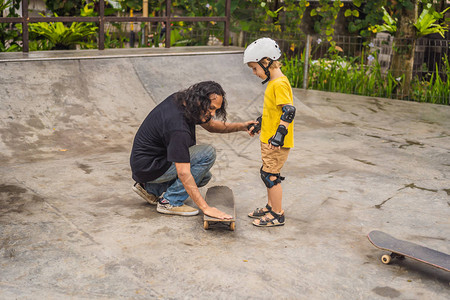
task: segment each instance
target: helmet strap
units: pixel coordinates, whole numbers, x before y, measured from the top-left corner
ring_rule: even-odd
[[[268,58],[269,63],[267,67],[266,67],[262,64],[261,60],[257,62],[261,67],[264,71],[266,73],[264,74],[268,77],[261,83],[264,84],[270,80],[270,73],[269,68],[272,64],[273,62],[274,61]]]

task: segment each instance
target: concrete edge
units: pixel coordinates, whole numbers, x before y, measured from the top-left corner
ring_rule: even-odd
[[[209,55],[236,54],[240,54],[244,52],[244,49],[240,49],[237,47],[232,47],[236,49],[221,50],[217,48],[211,49],[206,48],[202,49],[198,47],[192,48],[186,47],[180,48],[178,47],[170,52],[170,50],[174,48],[170,48],[166,51],[160,49],[156,52],[151,48],[138,48],[141,49],[146,49],[146,52],[139,53],[135,53],[134,49],[124,49],[112,50],[117,54],[105,54],[101,51],[110,51],[106,50],[96,50],[96,55],[89,55],[87,51],[92,52],[88,50],[77,50],[80,52],[76,53],[73,51],[47,51],[43,52],[36,51],[30,54],[9,53],[5,55],[0,55],[0,63],[5,62],[16,62],[39,61],[70,60],[80,60],[103,59],[121,58],[140,57],[150,57],[173,56],[186,56]],[[6,57],[10,55],[12,57]]]

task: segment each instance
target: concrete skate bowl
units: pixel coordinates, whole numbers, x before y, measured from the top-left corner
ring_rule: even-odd
[[[0,160],[1,164],[32,162],[49,159],[58,159],[96,153],[121,152],[130,150],[132,139],[139,125],[152,108],[172,93],[204,80],[213,80],[221,84],[227,93],[229,120],[232,121],[255,118],[260,113],[262,106],[261,98],[264,88],[247,67],[242,64],[242,52],[233,54],[195,55],[184,55],[149,57],[122,57],[112,58],[24,61],[0,62],[0,150]]]
[[[373,229],[384,230],[448,254],[448,194],[450,109],[446,107],[376,98],[296,89],[295,147],[283,169],[283,205],[287,213],[287,226],[263,230],[255,228],[246,214],[267,200],[267,193],[259,174],[260,162],[259,141],[243,132],[223,135],[207,133],[198,126],[197,142],[214,144],[218,155],[212,171],[213,177],[208,186],[228,185],[236,197],[237,230],[204,230],[201,216],[186,218],[161,214],[131,190],[132,181],[128,160],[134,134],[148,112],[168,95],[201,80],[216,80],[227,91],[229,121],[253,118],[261,114],[263,87],[242,62],[241,52],[193,55],[101,57],[27,61],[20,59],[4,61],[5,53],[0,53],[0,261],[2,268],[1,299],[28,298],[32,299],[67,298],[92,299],[172,299],[251,298],[255,295],[276,295],[289,299],[305,298],[326,299],[340,295],[343,299],[384,297],[448,299],[448,275],[425,269],[408,260],[383,267],[377,258],[380,252],[369,244],[365,235]],[[286,276],[266,273],[268,260]]]

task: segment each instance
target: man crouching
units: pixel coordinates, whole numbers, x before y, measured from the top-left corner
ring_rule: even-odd
[[[196,125],[200,125],[209,132],[218,133],[227,133],[241,131],[246,131],[253,137],[253,133],[246,128],[257,121],[251,121],[236,123],[227,123],[225,92],[218,83],[211,81],[205,81],[193,85],[185,90],[172,94],[152,110],[141,125],[136,134],[134,141],[130,159],[132,177],[136,182],[133,186],[133,190],[151,204],[156,205],[159,213],[187,216],[193,216],[199,213],[198,209],[185,205],[184,201],[190,196],[196,205],[208,216],[223,219],[229,219],[233,217],[215,208],[209,206],[200,193],[198,188],[206,185],[212,177],[210,170],[216,160],[216,152],[214,147],[210,145],[196,145]]]

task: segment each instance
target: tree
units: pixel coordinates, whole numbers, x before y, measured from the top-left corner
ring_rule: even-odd
[[[418,13],[418,1],[416,0],[399,2],[398,10],[396,13],[398,21],[397,30],[394,35],[394,50],[390,69],[395,77],[403,78],[402,95],[406,96],[408,95],[412,79],[414,59],[414,55],[416,43],[416,37],[413,24],[417,21]]]

